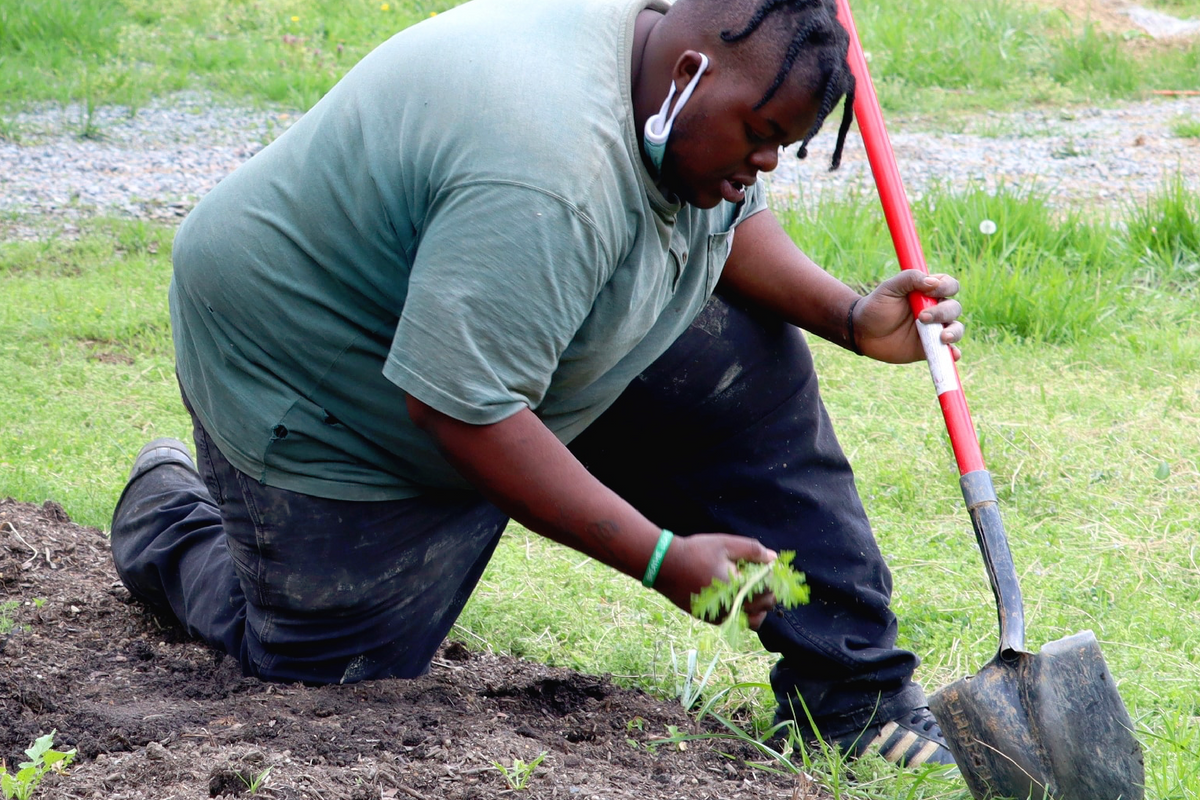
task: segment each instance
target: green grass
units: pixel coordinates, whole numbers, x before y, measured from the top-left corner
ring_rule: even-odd
[[[224,92],[239,98],[305,108],[311,106],[359,59],[392,34],[454,4],[451,0],[394,0],[385,4],[376,0],[264,0],[255,3],[227,0],[188,4],[166,4],[144,0],[31,0],[0,5],[0,95],[10,107],[33,101],[120,104],[136,109],[152,97],[194,87]]]
[[[144,0],[27,0],[0,4],[0,100],[10,111],[32,102],[81,103],[83,132],[100,136],[89,124],[96,105],[119,104],[134,110],[152,98],[192,87],[222,92],[244,100],[308,109],[356,61],[392,34],[454,4],[453,0],[260,0],[219,0],[190,4],[165,4]],[[1129,48],[1123,37],[1101,34],[1086,22],[1069,23],[1063,15],[1029,3],[986,0],[964,4],[950,0],[878,0],[855,4],[855,12],[885,107],[890,111],[937,111],[1134,97],[1156,88],[1193,87],[1200,68],[1200,40],[1188,46]],[[0,137],[13,135],[0,125]]]
[[[1200,139],[1200,120],[1189,117],[1179,117],[1172,122],[1171,127],[1172,133],[1176,136],[1182,138],[1187,138]]]
[[[1111,221],[1056,215],[1038,197],[931,194],[918,205],[918,223],[932,264],[961,276],[970,333],[960,368],[1001,503],[1026,598],[1030,642],[1034,647],[1084,629],[1094,629],[1148,748],[1149,798],[1200,797],[1200,700],[1200,591],[1193,550],[1200,519],[1200,326],[1197,298],[1197,196],[1177,182]],[[55,498],[81,523],[105,528],[134,452],[153,436],[190,434],[174,381],[165,299],[172,229],[140,223],[99,220],[87,223],[82,239],[0,245],[0,492],[31,503]],[[826,399],[895,579],[901,644],[924,656],[919,678],[932,688],[980,668],[996,648],[995,614],[960,495],[952,459],[925,368],[873,365],[817,340],[813,345]],[[471,645],[597,673],[670,695],[680,682],[677,665],[689,648],[723,654],[712,687],[763,682],[772,661],[749,635],[733,651],[658,595],[593,562],[513,525],[453,634]],[[781,213],[802,246],[850,281],[870,284],[894,269],[874,200],[860,199],[806,215],[798,207]],[[887,767],[857,765],[857,787],[844,796],[964,798],[961,784],[928,776],[898,778]],[[725,712],[748,704],[744,725],[763,727],[771,712],[769,692],[754,684],[734,690],[719,706]],[[818,772],[829,786],[837,768],[821,761]],[[992,237],[978,233],[981,218],[997,222]]]
[[[1091,212],[1052,209],[1043,196],[1004,187],[992,195],[980,189],[952,196],[934,190],[912,205],[930,271],[952,273],[963,283],[962,298],[967,326],[991,338],[1067,343],[1120,336],[1147,314],[1144,301],[1169,292],[1194,301],[1200,276],[1200,197],[1175,177],[1150,199],[1124,209],[1124,226]],[[880,264],[897,264],[886,226],[873,197],[852,196],[848,198],[820,197],[809,203],[802,198],[781,215],[785,227],[815,259],[847,281],[864,287],[878,280]],[[1189,311],[1185,303],[1164,302],[1155,309],[1173,308],[1165,322]],[[986,220],[994,224],[995,232],[987,235],[980,228]]]

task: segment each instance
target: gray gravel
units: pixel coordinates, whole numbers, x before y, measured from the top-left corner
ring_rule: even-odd
[[[82,112],[76,107],[47,107],[29,111],[8,119],[17,141],[0,141],[0,239],[30,238],[72,231],[80,218],[99,213],[150,219],[178,219],[225,175],[264,146],[297,118],[295,112],[226,107],[203,95],[188,93],[160,100],[132,114],[122,108],[100,108],[94,121],[103,138],[80,139]],[[1174,137],[1170,128],[1177,119],[1200,120],[1200,97],[1160,98],[1108,108],[988,113],[954,123],[957,131],[931,130],[929,123],[918,118],[889,120],[891,137],[906,188],[914,197],[936,184],[956,191],[974,185],[994,190],[1001,185],[1044,192],[1054,205],[1117,208],[1125,200],[1144,197],[1160,187],[1164,179],[1178,171],[1192,190],[1200,191],[1200,139]],[[788,154],[768,181],[775,196],[820,196],[854,189],[872,191],[862,143],[852,134],[841,171],[826,172],[836,119],[831,121],[804,163]]]
[[[1137,201],[1158,190],[1166,180],[1178,173],[1189,188],[1200,193],[1200,139],[1174,136],[1171,126],[1181,118],[1200,123],[1200,97],[1165,97],[1108,108],[1079,108],[982,114],[960,123],[961,133],[930,130],[918,119],[887,124],[902,180],[911,198],[936,186],[957,191],[972,187],[1029,190],[1046,196],[1052,206],[1118,210],[1127,201]],[[850,190],[875,191],[862,142],[852,133],[840,170],[831,174],[827,170],[836,119],[831,119],[803,163],[789,155],[770,179],[773,192],[794,194],[801,188],[805,197]]]

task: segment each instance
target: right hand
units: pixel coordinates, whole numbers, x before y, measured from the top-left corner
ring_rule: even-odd
[[[736,573],[736,565],[739,559],[755,563],[769,563],[777,557],[776,553],[752,538],[726,534],[709,533],[677,536],[672,540],[655,583],[655,588],[675,604],[690,614],[692,610],[691,598],[717,579],[728,581],[731,574]],[[743,606],[751,629],[756,631],[775,604],[774,594],[768,592],[751,597]]]

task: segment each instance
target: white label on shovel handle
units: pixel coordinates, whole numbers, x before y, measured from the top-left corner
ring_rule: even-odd
[[[939,323],[924,324],[918,320],[916,323],[936,391],[938,396],[960,388],[949,345],[942,343],[940,337],[944,326]]]

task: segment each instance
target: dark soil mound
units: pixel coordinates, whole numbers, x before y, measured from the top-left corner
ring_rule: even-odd
[[[76,747],[79,756],[66,775],[49,775],[37,797],[159,800],[250,795],[250,784],[267,773],[256,793],[261,797],[354,800],[390,798],[491,798],[512,791],[498,768],[546,754],[521,795],[533,798],[593,799],[805,798],[814,796],[807,780],[751,768],[756,751],[730,741],[654,745],[672,725],[687,731],[690,721],[677,705],[615,686],[608,680],[446,645],[428,676],[412,681],[390,680],[335,687],[267,684],[243,677],[234,662],[191,640],[176,626],[163,623],[130,598],[113,570],[104,534],[77,525],[52,501],[40,507],[0,500],[0,603],[16,601],[16,629],[0,645],[0,755],[14,766],[36,737],[57,729],[56,748]]]

